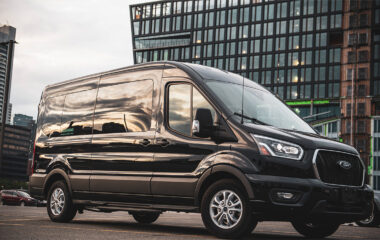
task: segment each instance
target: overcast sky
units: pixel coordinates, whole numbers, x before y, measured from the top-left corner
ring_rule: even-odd
[[[153,1],[151,0],[31,0],[0,0],[0,25],[7,24],[16,28],[16,41],[20,44],[16,44],[10,102],[13,104],[12,114],[19,113],[30,115],[36,118],[38,103],[43,89],[46,85],[93,73],[104,71],[133,64],[132,49],[132,43],[129,12],[129,5],[144,2]]]

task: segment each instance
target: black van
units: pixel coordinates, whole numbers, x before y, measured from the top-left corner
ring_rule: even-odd
[[[373,204],[373,191],[364,182],[366,171],[357,151],[353,147],[322,137],[279,99],[259,84],[235,74],[213,68],[193,64],[174,62],[157,62],[133,66],[71,80],[46,87],[40,100],[34,155],[30,179],[30,191],[33,197],[47,200],[47,211],[52,221],[63,222],[72,220],[77,212],[88,210],[109,212],[121,210],[127,211],[140,223],[153,223],[163,211],[200,212],[205,225],[214,235],[225,238],[235,238],[251,232],[259,221],[271,220],[290,221],[298,232],[308,237],[324,237],[333,234],[341,224],[366,218],[371,215]]]

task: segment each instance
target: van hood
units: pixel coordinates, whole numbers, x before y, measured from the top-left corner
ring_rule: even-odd
[[[273,126],[259,125],[251,123],[244,123],[243,125],[247,132],[254,134],[273,138],[294,143],[299,145],[306,150],[324,149],[331,150],[340,151],[354,154],[358,154],[357,150],[351,146],[328,138],[317,134],[301,132],[297,131],[277,128]]]

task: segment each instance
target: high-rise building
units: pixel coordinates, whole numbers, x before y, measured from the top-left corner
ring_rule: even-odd
[[[15,114],[13,118],[13,125],[18,126],[26,127],[27,128],[32,129],[35,123],[32,116],[28,116],[23,114]]]
[[[380,6],[380,0],[229,0],[188,0],[184,1],[160,1],[131,5],[130,10],[133,39],[134,63],[164,60],[169,60],[191,62],[219,68],[237,73],[263,85],[283,99],[302,117],[313,125],[322,134],[352,145],[357,148],[368,167],[369,181],[375,189],[380,190]]]
[[[5,25],[0,27],[0,123],[3,115],[3,108],[6,101],[9,105],[9,97],[10,93],[9,89],[11,84],[9,81],[8,88],[7,92],[6,85],[6,81],[7,67],[12,66],[13,60],[13,50],[9,48],[10,42],[15,41],[16,29],[10,26]],[[12,70],[10,69],[10,75]],[[11,76],[8,78],[11,79]]]

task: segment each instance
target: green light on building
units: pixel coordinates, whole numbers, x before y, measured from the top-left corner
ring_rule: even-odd
[[[331,102],[328,100],[318,100],[312,101],[308,100],[310,101],[290,101],[286,102],[289,106],[306,105],[311,105],[313,101],[314,106],[315,105],[326,104],[328,104]]]

